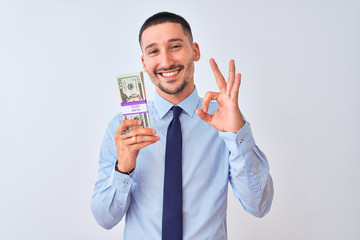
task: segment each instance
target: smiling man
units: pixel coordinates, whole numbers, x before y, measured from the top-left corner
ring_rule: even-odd
[[[139,41],[143,54],[141,58],[144,71],[147,72],[156,89],[154,100],[148,103],[149,113],[152,129],[144,128],[135,128],[129,133],[125,132],[129,127],[142,125],[138,120],[124,120],[121,113],[115,116],[108,126],[101,148],[98,179],[95,186],[91,207],[96,220],[102,227],[109,229],[114,226],[126,215],[124,239],[170,239],[174,240],[189,239],[227,239],[226,222],[228,183],[230,181],[235,196],[246,211],[257,217],[262,217],[269,211],[273,196],[273,187],[267,160],[255,143],[249,123],[243,117],[238,105],[238,94],[242,75],[236,74],[234,61],[230,60],[228,78],[226,82],[214,60],[209,60],[220,92],[208,92],[203,99],[198,96],[194,80],[194,62],[200,60],[200,50],[198,44],[193,41],[191,29],[187,21],[177,14],[161,12],[147,19],[140,30]]]
[[[145,71],[148,73],[151,80],[160,91],[156,91],[166,100],[169,96],[173,98],[170,101],[176,104],[190,95],[194,88],[194,81],[193,77],[194,69],[194,61],[198,61],[200,58],[200,51],[197,43],[192,43],[192,38],[190,34],[183,30],[182,25],[178,23],[166,22],[168,23],[159,24],[151,26],[144,30],[143,31],[141,39],[139,40],[143,51],[142,61]]]

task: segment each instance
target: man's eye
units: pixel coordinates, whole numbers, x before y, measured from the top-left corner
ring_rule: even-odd
[[[148,55],[152,55],[157,53],[159,51],[155,50],[152,50],[148,52]]]
[[[175,49],[180,48],[180,45],[175,45],[171,46],[171,49]]]

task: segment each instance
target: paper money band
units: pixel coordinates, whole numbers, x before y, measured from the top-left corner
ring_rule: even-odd
[[[127,115],[131,115],[135,114],[146,113],[148,112],[147,107],[146,100],[142,100],[140,101],[135,101],[131,102],[121,103],[121,110],[124,116]]]

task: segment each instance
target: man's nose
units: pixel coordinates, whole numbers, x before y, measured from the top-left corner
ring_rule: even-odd
[[[170,67],[170,66],[174,65],[174,60],[172,54],[166,51],[161,54],[161,66],[166,69],[169,69]]]

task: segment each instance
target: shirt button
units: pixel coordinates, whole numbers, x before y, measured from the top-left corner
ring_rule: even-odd
[[[123,208],[123,206],[124,205],[120,204],[120,208]]]
[[[237,143],[242,144],[243,142],[243,140],[239,140],[239,142]]]
[[[128,181],[126,181],[125,184],[128,185],[131,183]]]
[[[250,172],[250,176],[253,176],[255,174],[252,172]]]

